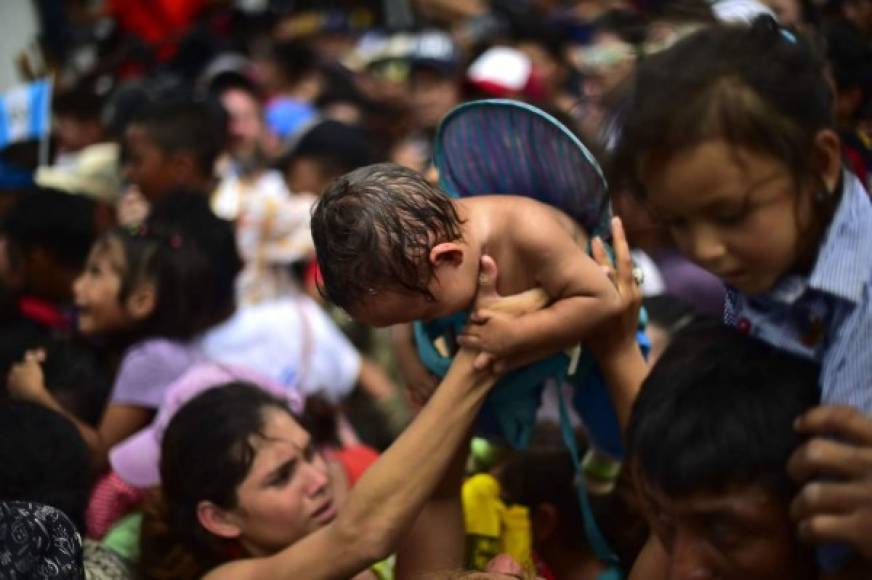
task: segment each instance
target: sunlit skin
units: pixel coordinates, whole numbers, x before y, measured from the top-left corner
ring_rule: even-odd
[[[251,556],[262,556],[278,552],[331,522],[335,518],[338,506],[334,500],[329,469],[323,457],[315,450],[310,436],[288,413],[278,409],[265,409],[261,436],[253,436],[251,441],[256,453],[248,474],[237,490],[237,507],[227,511],[226,518],[234,529],[226,534],[237,538]]]
[[[707,579],[730,580],[801,580],[815,578],[816,570],[810,548],[801,544],[795,536],[795,528],[789,514],[789,502],[757,484],[734,484],[716,492],[699,492],[673,498],[643,483],[644,508],[653,533],[666,553],[670,580],[703,580]]]
[[[121,273],[124,268],[124,256],[119,241],[110,239],[108,243],[96,245],[90,252],[83,272],[75,281],[73,287],[76,306],[78,310],[78,328],[83,335],[105,335],[128,328],[134,319],[120,297],[121,283]]]
[[[770,291],[782,276],[810,264],[821,230],[815,231],[812,221],[813,207],[811,186],[806,184],[797,193],[795,180],[784,164],[772,157],[733,147],[720,139],[706,142],[670,158],[664,168],[652,163],[650,168],[643,165],[643,177],[651,210],[670,231],[678,247],[688,258],[743,293],[756,294]]]

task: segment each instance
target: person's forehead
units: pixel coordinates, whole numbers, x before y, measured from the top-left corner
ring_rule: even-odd
[[[289,414],[279,409],[266,409],[263,425],[260,432],[251,436],[249,442],[255,453],[250,475],[257,477],[261,477],[285,462],[301,454],[303,450],[310,442],[310,435]]]
[[[773,158],[753,153],[730,145],[722,140],[711,140],[677,153],[664,160],[658,160],[656,155],[644,159],[641,166],[643,178],[649,190],[649,204],[656,209],[674,210],[677,205],[684,210],[703,210],[713,205],[743,199],[749,192],[788,175],[783,165]]]
[[[126,149],[136,148],[140,151],[147,149],[160,150],[157,144],[153,139],[147,126],[133,122],[125,131],[124,145]]]
[[[671,495],[645,484],[644,494],[649,503],[660,511],[666,511],[677,517],[696,517],[709,515],[728,514],[734,517],[755,519],[767,516],[786,506],[786,501],[764,487],[763,483],[736,483],[726,485],[720,490],[703,490],[683,495]]]
[[[221,98],[222,104],[229,109],[231,113],[246,109],[251,110],[260,108],[260,102],[251,94],[241,89],[235,88],[231,88],[222,93]]]

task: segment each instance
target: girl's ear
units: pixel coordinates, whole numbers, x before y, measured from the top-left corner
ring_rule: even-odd
[[[814,161],[817,169],[825,187],[828,193],[833,194],[838,184],[842,170],[842,158],[841,141],[836,132],[830,129],[823,129],[816,134],[814,141],[815,154]]]
[[[209,532],[221,538],[230,539],[239,538],[241,531],[235,520],[233,514],[213,504],[212,502],[203,500],[197,504],[197,517],[200,524]]]
[[[151,282],[142,284],[134,290],[128,299],[126,306],[129,314],[135,321],[139,321],[143,320],[152,314],[156,306],[157,299],[156,294],[156,286]]]

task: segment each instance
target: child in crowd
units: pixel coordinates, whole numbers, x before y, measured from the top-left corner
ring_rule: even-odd
[[[84,265],[90,248],[98,234],[97,206],[88,198],[48,189],[36,189],[13,194],[16,198],[5,215],[0,230],[0,342],[0,376],[4,376],[12,364],[20,360],[26,350],[59,338],[67,338],[74,331],[72,283]]]
[[[721,277],[731,289],[726,310],[727,321],[763,340],[822,363],[823,401],[849,403],[872,413],[872,354],[863,340],[872,320],[872,306],[867,299],[872,279],[872,205],[858,180],[842,168],[839,139],[833,127],[832,97],[817,56],[803,40],[766,18],[749,27],[709,28],[644,63],[635,88],[641,98],[629,114],[616,166],[639,184],[637,190],[669,228],[681,250],[702,267]],[[687,106],[674,108],[674,94],[682,94]]]
[[[176,193],[156,207],[145,227],[133,229],[117,228],[99,239],[92,248],[84,273],[76,280],[74,287],[80,332],[86,336],[108,340],[123,351],[108,405],[96,430],[71,416],[90,448],[95,470],[99,472],[105,467],[109,448],[148,424],[162,400],[164,389],[187,370],[198,358],[198,351],[188,341],[233,313],[234,303],[234,281],[240,267],[231,226],[211,213],[206,198],[195,193]],[[44,351],[29,351],[22,362],[11,369],[7,387],[13,395],[40,403],[63,413],[62,407],[45,387],[41,365],[45,357]]]
[[[841,145],[834,123],[833,98],[819,58],[805,40],[764,17],[745,27],[714,27],[698,32],[670,49],[643,62],[634,89],[640,97],[629,112],[616,159],[616,177],[630,183],[671,231],[680,250],[702,267],[719,276],[729,287],[725,316],[727,322],[770,343],[822,364],[820,382],[823,402],[848,404],[872,414],[872,353],[866,345],[872,317],[869,298],[872,275],[872,205],[860,181],[842,166]],[[683,106],[675,107],[675,95],[681,95]]]
[[[499,369],[515,368],[577,345],[589,330],[614,313],[618,298],[612,283],[585,251],[587,233],[560,211],[525,197],[487,196],[453,200],[414,171],[391,164],[379,164],[361,168],[338,179],[325,191],[314,212],[311,225],[326,296],[357,320],[377,327],[445,317],[471,308],[478,286],[479,261],[485,252],[494,259],[499,269],[497,288],[500,294],[515,294],[541,286],[552,302],[547,308],[518,317],[487,310],[485,305],[471,316],[472,323],[458,340],[459,344],[484,351],[476,363],[481,367],[493,362]]]
[[[225,144],[225,120],[218,106],[212,107],[205,102],[183,101],[167,101],[149,105],[129,123],[124,135],[124,175],[147,203],[152,203],[174,190],[185,189],[201,192],[206,196],[215,189],[214,165]]]

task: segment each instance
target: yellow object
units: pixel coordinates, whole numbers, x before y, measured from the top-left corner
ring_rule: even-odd
[[[506,506],[500,498],[500,483],[490,474],[478,474],[468,479],[462,486],[462,499],[467,542],[467,568],[482,570],[491,559],[498,554],[504,553],[509,555],[526,569],[532,569],[531,535],[528,511],[526,507],[516,505]]]

